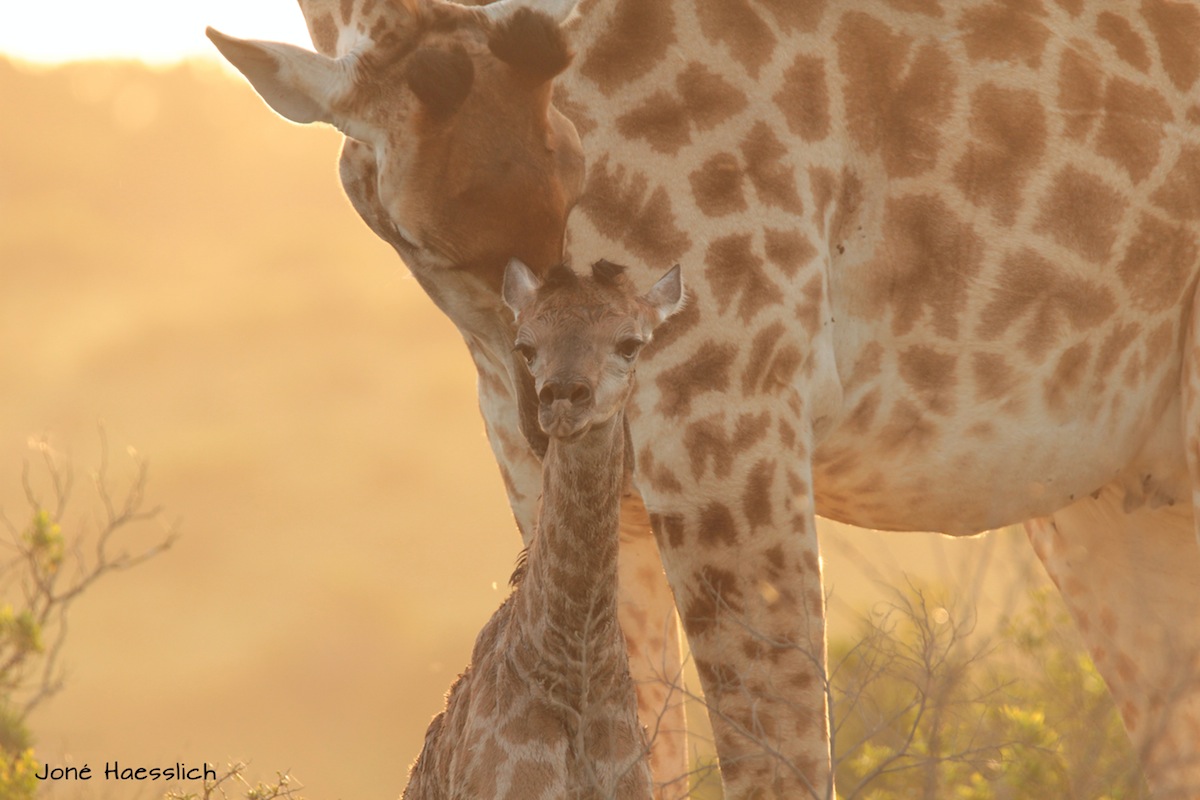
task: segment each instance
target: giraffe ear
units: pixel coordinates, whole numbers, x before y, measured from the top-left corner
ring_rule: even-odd
[[[680,266],[675,264],[641,299],[654,309],[656,318],[655,325],[660,324],[668,318],[679,311],[684,306],[684,297]]]
[[[513,311],[514,315],[518,315],[529,306],[541,284],[540,280],[532,270],[518,259],[514,258],[508,262],[504,277],[502,291],[503,298],[507,306]]]
[[[333,125],[349,137],[365,140],[367,133],[364,126],[342,117],[334,109],[354,91],[353,67],[350,58],[334,59],[289,44],[240,39],[226,35],[210,27],[206,31],[208,37],[231,64],[241,72],[270,107],[285,118],[303,124],[323,122]]]

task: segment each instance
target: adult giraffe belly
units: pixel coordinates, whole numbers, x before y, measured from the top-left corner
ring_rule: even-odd
[[[813,465],[817,514],[857,526],[888,530],[926,530],[966,536],[1053,512],[1111,483],[1124,493],[1125,510],[1190,502],[1181,417],[1178,326],[1167,322],[1158,335],[1133,337],[1114,359],[1115,336],[1091,336],[1049,355],[1043,368],[1011,369],[985,348],[939,361],[933,348],[914,343],[880,357],[900,374],[889,376],[882,366],[879,378],[860,383],[847,394],[846,415],[817,449]],[[925,375],[924,390],[913,390],[914,374]],[[942,381],[931,378],[942,369]]]

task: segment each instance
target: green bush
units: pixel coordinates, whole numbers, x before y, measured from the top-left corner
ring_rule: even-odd
[[[140,552],[114,554],[114,545],[129,528],[157,521],[160,512],[143,507],[147,471],[145,463],[134,457],[135,475],[122,493],[110,487],[105,447],[95,482],[102,512],[100,528],[85,559],[80,537],[68,539],[61,524],[72,493],[73,471],[45,442],[34,442],[34,449],[41,454],[41,474],[36,482],[27,463],[24,472],[24,489],[29,506],[27,523],[19,526],[0,514],[0,524],[6,531],[11,559],[0,564],[0,796],[4,800],[32,800],[36,795],[38,765],[26,721],[31,711],[62,688],[62,673],[57,661],[64,641],[66,616],[75,601],[102,576],[134,567],[168,548],[176,538],[172,530]],[[49,484],[48,496],[43,498],[34,483]]]
[[[1048,589],[1031,592],[1026,608],[1004,619],[991,632],[978,631],[973,612],[936,587],[909,585],[893,591],[892,599],[864,613],[857,631],[829,642],[829,694],[832,700],[833,754],[839,800],[1128,800],[1150,796],[1132,748],[1104,683],[1081,646],[1059,599]],[[721,800],[721,788],[712,757],[703,757],[694,766],[692,800]]]
[[[1002,622],[995,637],[973,636],[974,618],[935,589],[911,587],[897,593],[895,601],[867,616],[856,639],[831,643],[830,658],[834,703],[836,772],[840,798],[870,800],[987,800],[1055,798],[1118,800],[1146,795],[1135,756],[1102,679],[1076,641],[1065,611],[1052,611],[1057,600],[1045,590],[1034,594],[1027,609]]]

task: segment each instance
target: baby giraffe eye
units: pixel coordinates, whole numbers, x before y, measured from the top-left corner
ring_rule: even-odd
[[[512,349],[521,356],[527,365],[531,366],[536,358],[536,349],[531,345],[520,343]]]
[[[628,361],[632,361],[644,346],[645,342],[636,338],[631,337],[622,340],[617,344],[616,349],[617,354]]]

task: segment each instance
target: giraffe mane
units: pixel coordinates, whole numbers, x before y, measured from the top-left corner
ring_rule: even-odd
[[[559,264],[551,267],[547,272],[541,288],[547,291],[562,289],[573,288],[579,284],[579,276],[569,267],[565,264]]]
[[[517,557],[514,569],[509,579],[509,586],[514,589],[518,587],[523,581],[526,575],[528,568],[528,561],[529,551],[527,546],[520,551]]]
[[[608,286],[619,286],[623,281],[626,268],[627,267],[602,259],[595,262],[592,266],[592,274],[597,283]]]

